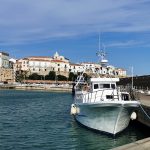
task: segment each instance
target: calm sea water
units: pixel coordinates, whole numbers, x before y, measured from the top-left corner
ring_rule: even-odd
[[[150,136],[147,132],[140,128],[134,125],[130,125],[127,129],[116,137],[115,138],[101,133],[97,133],[87,129],[83,127],[76,123],[70,114],[70,106],[73,100],[71,93],[46,92],[36,91],[27,91],[5,90],[0,90],[0,150],[54,150],[58,149],[81,150],[105,150],[109,149],[125,144]]]

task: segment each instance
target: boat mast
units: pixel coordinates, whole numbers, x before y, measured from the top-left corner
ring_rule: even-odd
[[[97,55],[100,59],[100,64],[103,66],[107,66],[108,60],[106,58],[105,60],[106,52],[102,50],[99,50],[97,53]]]

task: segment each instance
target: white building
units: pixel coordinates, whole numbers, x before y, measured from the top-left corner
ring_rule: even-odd
[[[0,82],[14,82],[14,78],[15,79],[13,68],[12,70],[10,63],[9,62],[9,54],[4,52],[0,52]]]
[[[71,72],[75,74],[84,72],[84,65],[80,64],[76,64],[70,63],[69,73],[70,72]]]
[[[0,52],[0,68],[9,68],[9,54],[4,52]]]
[[[37,57],[33,56],[35,57],[30,57],[26,58],[28,59],[28,67],[27,67],[29,72],[31,73],[29,74],[36,73],[40,75],[46,75],[50,72],[48,71],[51,71],[51,62],[52,58],[50,57],[45,57],[35,56]]]
[[[98,73],[99,74],[104,76],[107,75],[123,77],[126,76],[126,71],[122,69],[115,68],[114,66],[107,65],[103,65],[95,63],[86,62],[79,64],[70,63],[68,59],[63,56],[61,56],[56,52],[53,57],[34,56],[21,59],[17,60],[14,68],[16,69],[14,70],[19,70],[28,72],[29,75],[35,73],[39,74],[40,75],[45,75],[49,74],[50,71],[52,71],[56,72],[57,75],[63,75],[67,77],[68,77],[70,72],[74,73],[75,74],[84,72],[90,75]]]
[[[69,60],[62,56],[61,56],[56,52],[54,55],[54,57],[35,56],[25,58],[17,60],[14,68],[15,68],[16,71],[24,71],[28,72],[29,75],[35,73],[39,74],[40,75],[48,75],[50,71],[55,71],[58,76],[58,74],[68,76],[69,68]]]

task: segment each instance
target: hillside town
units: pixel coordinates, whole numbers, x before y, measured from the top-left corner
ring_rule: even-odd
[[[22,80],[29,79],[32,75],[36,75],[41,76],[41,80],[47,80],[46,76],[50,74],[50,72],[54,72],[57,76],[65,77],[65,79],[68,79],[70,73],[77,75],[84,72],[85,73],[90,76],[96,74],[103,76],[109,75],[110,76],[116,76],[120,78],[128,76],[127,75],[126,70],[109,65],[105,66],[102,65],[104,64],[87,62],[77,63],[72,63],[69,59],[62,56],[57,52],[52,56],[51,57],[47,56],[31,56],[19,59],[10,58],[12,57],[8,53],[4,52],[0,52],[0,82],[3,83],[8,83],[21,82]]]

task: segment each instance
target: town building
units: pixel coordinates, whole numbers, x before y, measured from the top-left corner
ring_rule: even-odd
[[[14,70],[17,71],[22,71],[27,73],[27,77],[28,76],[34,73],[45,76],[49,74],[50,71],[52,71],[56,72],[57,75],[61,75],[68,76],[69,68],[69,59],[68,59],[63,56],[61,56],[56,52],[53,57],[36,56],[28,57],[21,59],[19,59],[17,60],[15,65],[14,66]]]
[[[5,81],[14,81],[15,78],[17,78],[18,74],[22,74],[24,78],[35,73],[39,75],[45,76],[49,74],[50,71],[54,71],[57,75],[62,75],[68,77],[70,72],[71,73],[78,74],[83,72],[89,75],[100,74],[98,75],[104,76],[108,76],[126,77],[126,70],[109,65],[105,65],[109,62],[108,61],[104,59],[99,63],[84,62],[82,63],[71,63],[68,59],[63,56],[59,55],[57,51],[53,57],[43,56],[32,56],[24,58],[18,59],[19,60],[11,59],[9,61],[9,54],[2,52],[0,52],[0,70],[1,72],[0,77],[0,81],[4,82]]]
[[[4,52],[0,52],[0,68],[9,68],[9,54]]]
[[[0,52],[0,82],[4,82],[5,83],[10,82],[14,82],[15,78],[14,71],[10,64],[9,59],[9,54],[4,52]]]
[[[68,77],[70,72],[76,74],[84,72],[90,75],[96,73],[104,76],[107,75],[114,76],[125,77],[126,75],[126,71],[122,69],[116,68],[114,66],[106,65],[105,66],[104,62],[101,64],[88,62],[78,63],[71,63],[68,59],[63,56],[59,55],[58,52],[56,52],[53,57],[34,56],[21,59],[17,60],[14,68],[15,68],[16,71],[22,70],[20,71],[26,71],[28,76],[34,73],[45,76],[45,75],[49,74],[50,71],[54,71],[56,74],[57,75],[62,75]]]
[[[84,72],[84,65],[80,64],[70,63],[69,66],[69,72],[71,72],[75,74],[81,73]]]

